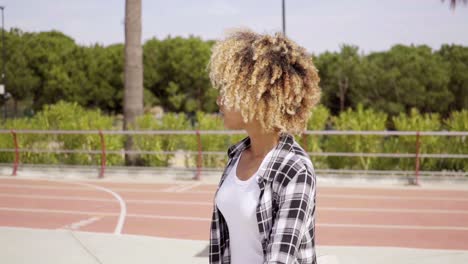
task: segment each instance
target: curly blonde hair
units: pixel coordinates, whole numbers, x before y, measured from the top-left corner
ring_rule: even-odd
[[[209,76],[214,89],[219,89],[221,97],[221,102],[226,108],[240,111],[244,122],[249,122],[255,117],[266,132],[287,132],[293,134],[302,134],[305,129],[313,107],[317,104],[320,99],[321,92],[318,84],[320,79],[311,57],[304,48],[277,32],[274,36],[258,34],[248,29],[238,29],[228,33],[225,39],[216,42],[212,49],[212,53],[208,67],[210,72]]]

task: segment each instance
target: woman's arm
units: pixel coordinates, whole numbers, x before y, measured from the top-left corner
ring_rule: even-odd
[[[303,168],[290,180],[280,193],[279,208],[273,225],[270,239],[267,248],[265,264],[282,263],[297,263],[297,254],[300,244],[305,232],[312,227],[306,227],[306,224],[315,211],[315,205],[314,201],[315,193],[315,178],[313,172],[308,171],[306,167]],[[315,248],[311,241],[311,249],[315,255]],[[312,220],[311,225],[315,224]]]

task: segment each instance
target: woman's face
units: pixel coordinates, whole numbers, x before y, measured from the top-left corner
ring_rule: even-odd
[[[227,129],[236,130],[240,130],[245,129],[245,124],[243,121],[241,113],[238,111],[229,110],[223,107],[225,106],[221,104],[221,96],[218,96],[216,102],[219,107],[221,116],[223,119],[225,128]]]

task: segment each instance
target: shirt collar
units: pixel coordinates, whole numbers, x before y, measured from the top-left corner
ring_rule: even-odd
[[[259,174],[265,179],[269,181],[271,173],[268,173],[270,167],[278,160],[283,156],[284,159],[285,155],[278,155],[281,153],[285,153],[290,152],[293,146],[294,142],[294,138],[291,134],[287,133],[281,133],[278,144],[276,145],[270,158],[270,160],[266,161],[266,167],[265,171]],[[251,143],[249,135],[237,143],[229,147],[227,152],[229,159],[236,157],[238,157],[241,152],[245,149],[249,147]]]

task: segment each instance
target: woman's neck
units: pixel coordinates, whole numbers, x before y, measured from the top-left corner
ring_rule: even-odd
[[[280,138],[280,134],[277,132],[262,133],[261,131],[257,130],[246,130],[250,139],[250,147],[248,148],[250,153],[253,158],[259,158],[263,157],[272,149],[279,143]]]

